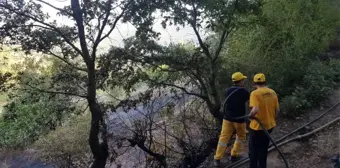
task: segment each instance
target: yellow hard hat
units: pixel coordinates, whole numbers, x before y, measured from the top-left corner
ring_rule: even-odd
[[[264,74],[263,73],[259,73],[255,75],[254,78],[254,82],[256,83],[261,82],[265,82],[266,80],[266,78]]]
[[[235,82],[240,81],[244,79],[247,79],[247,76],[245,76],[240,72],[235,72],[232,76],[232,81]]]

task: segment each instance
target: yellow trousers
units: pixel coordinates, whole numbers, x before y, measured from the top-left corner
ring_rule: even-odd
[[[214,158],[217,160],[218,160],[222,159],[225,152],[228,146],[228,144],[235,130],[236,132],[236,138],[235,142],[231,151],[231,156],[239,156],[241,152],[243,149],[244,144],[246,140],[246,124],[244,123],[240,123],[232,122],[225,120],[223,120],[222,128],[215,156]]]

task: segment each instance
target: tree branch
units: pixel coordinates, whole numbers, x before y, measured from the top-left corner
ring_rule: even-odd
[[[238,0],[237,0],[234,2],[235,6],[231,14],[229,15],[228,22],[226,25],[226,27],[223,31],[220,39],[219,44],[214,56],[213,61],[216,61],[222,49],[223,45],[224,44],[232,29],[231,27],[230,29],[230,24],[232,20],[232,17],[236,10],[237,10],[237,6]]]
[[[12,25],[10,26],[6,25],[2,25],[4,26],[0,27],[0,30],[6,30],[14,28],[25,27],[38,27],[43,28],[49,30],[54,30],[48,27],[45,27],[41,25],[34,24],[30,24],[28,25]],[[7,26],[9,27],[6,27]]]
[[[227,33],[227,29],[223,29],[225,30],[223,31],[219,41],[218,47],[216,51],[214,56],[213,61],[216,61],[222,49],[224,42],[225,44]]]
[[[112,0],[108,0],[106,6],[107,4],[107,8],[105,12],[106,12],[106,15],[101,25],[100,19],[98,19],[98,26],[99,30],[96,40],[94,41],[93,50],[91,56],[92,54],[92,58],[95,58],[96,53],[97,49],[98,46],[101,41],[101,37],[104,30],[107,24],[110,14],[110,13],[112,9]]]
[[[42,92],[44,93],[57,94],[61,94],[71,96],[75,96],[83,98],[85,98],[88,96],[82,95],[81,95],[74,93],[63,92],[57,91],[51,91],[38,88],[28,84],[25,84],[36,91]],[[31,91],[33,90],[28,89],[24,89],[24,90]]]
[[[83,55],[82,53],[83,58],[87,65],[87,66],[92,68],[93,65],[94,67],[94,60],[92,57],[92,61],[87,46],[83,19],[83,14],[78,0],[71,0],[71,5],[73,13],[73,16],[76,22],[78,29],[78,38],[79,38],[82,51]]]
[[[203,95],[191,92],[190,92],[186,89],[183,87],[173,84],[162,82],[158,82],[149,78],[148,80],[156,84],[167,86],[173,87],[181,90],[185,93],[189,95],[192,95],[200,98],[204,100],[207,100],[208,98],[208,97]]]
[[[198,30],[197,29],[197,10],[196,6],[193,1],[192,3],[193,9],[193,21],[191,22],[190,23],[195,33],[195,35],[196,35],[200,45],[203,50],[203,51],[208,58],[211,59],[212,59],[212,57],[209,50],[205,44],[204,43]]]
[[[69,16],[73,16],[71,15],[73,14],[61,8],[59,8],[43,0],[35,0],[42,3],[50,7],[55,8],[53,9],[60,11],[58,12],[62,12],[68,14]]]
[[[132,144],[136,144],[140,149],[152,156],[161,163],[163,164],[165,163],[163,163],[166,158],[164,155],[156,153],[150,150],[145,146],[143,142],[135,142],[135,141],[131,139],[127,139],[127,141],[128,141]]]
[[[100,39],[98,43],[99,43],[106,38],[109,37],[109,36],[115,28],[118,22],[123,16],[128,7],[132,1],[133,0],[130,0],[124,7],[122,10],[122,11],[116,18],[111,28],[107,34],[106,34],[102,37]]]
[[[73,68],[80,71],[87,72],[87,69],[86,68],[82,68],[75,65],[71,63],[65,59],[60,56],[59,56],[51,51],[49,49],[48,53],[49,51],[49,54],[61,60]]]
[[[46,23],[45,22],[38,19],[34,17],[29,15],[22,12],[20,12],[15,9],[9,8],[8,6],[1,4],[0,3],[0,7],[4,7],[3,8],[8,10],[16,14],[26,17],[46,26],[49,27],[56,32],[64,39],[67,44],[68,44],[81,55],[83,55],[83,54],[80,49],[75,46],[60,30],[56,27],[50,24]]]

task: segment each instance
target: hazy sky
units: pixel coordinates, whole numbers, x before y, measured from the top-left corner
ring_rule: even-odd
[[[163,29],[163,28],[160,23],[161,23],[161,19],[158,19],[154,26],[155,30],[161,33],[161,38],[160,42],[164,44],[169,44],[167,43],[173,42],[177,43],[178,42],[193,41],[197,41],[193,31],[192,32],[192,28],[188,27],[183,28],[181,27],[179,31],[177,31],[175,26],[170,26],[166,29]],[[99,47],[102,49],[106,49],[109,45],[122,46],[122,41],[123,39],[134,35],[135,31],[135,27],[130,24],[127,24],[119,23],[116,29],[112,33],[110,37],[110,38],[103,42],[101,46]],[[47,11],[52,18],[52,19],[56,19],[59,23],[65,23],[69,22],[69,19],[60,16],[56,16],[57,11],[50,7],[42,4],[43,5],[43,9],[46,13]],[[62,7],[66,5],[70,4],[70,0],[45,0],[48,2],[58,7]]]

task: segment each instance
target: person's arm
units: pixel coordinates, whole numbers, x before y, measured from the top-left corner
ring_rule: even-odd
[[[249,115],[250,117],[254,117],[259,111],[259,103],[257,97],[254,93],[253,91],[250,95],[250,101],[249,106],[252,108]]]
[[[276,108],[275,113],[276,111],[276,118],[279,116],[280,110],[279,108]]]
[[[249,115],[251,117],[255,117],[258,112],[259,112],[259,108],[257,106],[253,106],[255,107],[252,107],[252,109]]]
[[[275,112],[276,118],[277,118],[280,112],[279,101],[278,103],[278,98],[276,95],[275,108]]]
[[[249,101],[250,95],[248,90],[246,90],[244,97],[245,95],[245,111],[248,116],[250,112],[250,106]]]
[[[246,114],[249,114],[250,113],[249,102],[250,101],[246,101],[245,104],[245,110]]]

